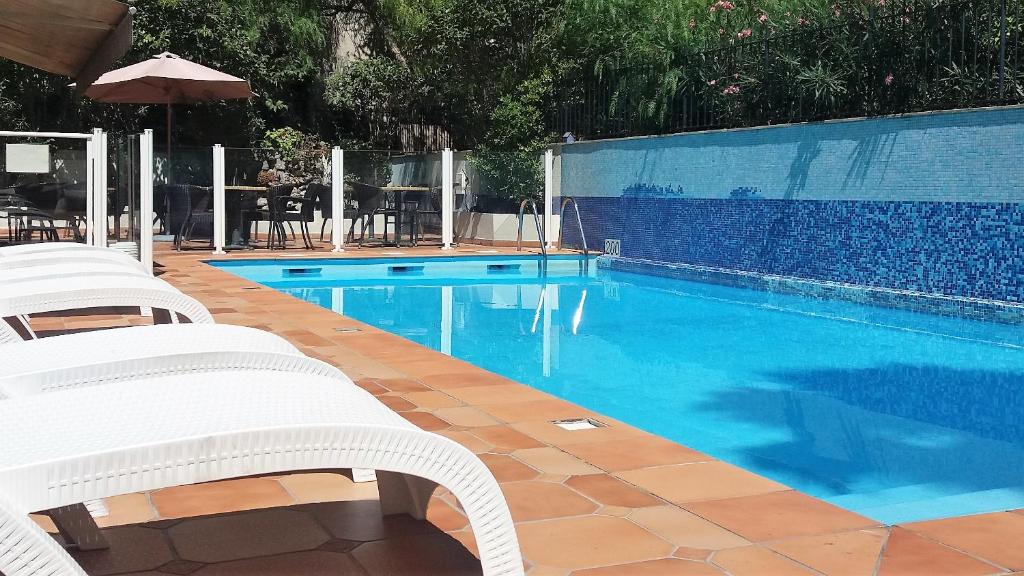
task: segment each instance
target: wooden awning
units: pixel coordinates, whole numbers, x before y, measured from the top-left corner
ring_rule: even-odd
[[[0,0],[0,56],[46,71],[75,78],[78,90],[82,91],[107,70],[130,49],[132,36],[132,16],[128,5],[114,0]]]

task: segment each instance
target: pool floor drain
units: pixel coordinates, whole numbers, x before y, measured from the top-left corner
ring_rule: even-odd
[[[572,431],[587,430],[605,427],[606,425],[596,420],[588,418],[578,418],[576,419],[565,419],[552,421],[553,424],[565,430]]]

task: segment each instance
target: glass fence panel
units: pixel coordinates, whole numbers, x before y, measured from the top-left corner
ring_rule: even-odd
[[[108,142],[107,204],[105,230],[108,246],[121,250],[138,259],[140,258],[141,228],[142,224],[140,212],[141,174],[140,135],[126,135],[128,136],[111,137]]]
[[[262,148],[224,148],[224,222],[226,250],[262,249],[301,249],[310,250],[326,248],[330,241],[327,224],[332,217],[331,176],[331,152],[330,148],[316,149],[302,149],[288,153]]]
[[[405,247],[412,246],[440,246],[442,242],[442,161],[440,152],[418,154],[387,150],[346,150],[344,154],[344,169],[347,242],[366,245]]]
[[[169,150],[166,145],[154,144],[153,159],[154,182],[153,191],[153,210],[158,228],[153,240],[160,242],[171,242],[176,249],[188,247],[200,247],[213,248],[213,155],[211,147],[174,145]]]
[[[11,244],[30,242],[63,241],[85,242],[89,166],[86,139],[50,138],[0,137],[0,228],[0,243]]]

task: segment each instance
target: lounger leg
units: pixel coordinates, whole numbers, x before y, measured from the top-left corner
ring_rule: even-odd
[[[0,573],[14,576],[46,574],[76,576],[85,576],[85,573],[57,541],[45,532],[25,513],[6,502],[0,496]]]
[[[390,515],[406,513],[416,519],[425,519],[430,497],[438,484],[420,477],[387,471],[377,470],[376,473],[382,510],[384,515]]]
[[[110,548],[108,543],[84,504],[75,504],[49,510],[47,513],[50,517],[67,543],[76,547],[81,550],[94,550]]]
[[[0,322],[7,324],[2,329],[15,333],[19,339],[30,340],[36,339],[36,335],[31,328],[29,318],[23,315],[0,319]]]

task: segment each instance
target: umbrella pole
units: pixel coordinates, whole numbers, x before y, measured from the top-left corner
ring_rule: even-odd
[[[171,149],[172,135],[171,131],[172,119],[172,102],[168,97],[166,117],[167,123],[166,129],[167,153],[168,170],[170,170]]]

